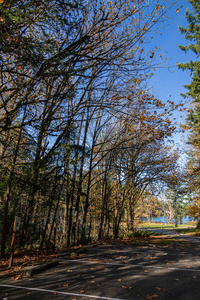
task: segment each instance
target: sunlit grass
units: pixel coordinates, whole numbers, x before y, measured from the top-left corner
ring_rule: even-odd
[[[194,228],[177,228],[176,231],[177,233],[190,234],[198,236],[200,236],[200,229]]]
[[[193,227],[197,226],[196,225],[196,222],[189,222],[182,224],[178,224],[178,227],[175,227],[175,224],[163,223],[144,222],[142,222],[138,224],[138,228],[142,228],[159,229],[180,229],[178,228],[188,229],[188,227],[194,226]],[[190,231],[192,229],[190,228],[189,228]]]

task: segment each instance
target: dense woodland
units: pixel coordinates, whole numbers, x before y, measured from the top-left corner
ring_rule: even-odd
[[[182,104],[176,104],[169,100],[165,103],[153,96],[148,87],[148,80],[162,61],[158,47],[151,42],[153,31],[167,21],[167,12],[172,8],[177,9],[178,4],[170,1],[148,2],[144,1],[94,0],[86,1],[72,0],[40,1],[32,0],[20,1],[6,0],[0,2],[0,155],[0,226],[1,256],[3,257],[10,246],[14,220],[17,215],[21,220],[17,241],[19,247],[37,248],[51,247],[53,238],[56,232],[56,246],[61,247],[111,236],[117,238],[123,230],[133,231],[140,217],[166,216],[170,219],[175,218],[177,223],[186,212],[185,190],[190,191],[190,195],[197,195],[194,185],[188,186],[186,178],[178,163],[179,155],[170,140],[177,127],[171,117],[175,109],[182,110]],[[166,191],[168,202],[158,200],[159,190]],[[192,173],[194,165],[190,159],[188,170]]]

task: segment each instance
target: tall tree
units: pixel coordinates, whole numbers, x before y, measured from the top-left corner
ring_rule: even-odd
[[[197,219],[197,226],[200,227],[199,212],[200,208],[199,201],[199,193],[200,171],[200,60],[199,62],[200,54],[200,2],[196,0],[188,0],[192,7],[191,9],[186,11],[186,17],[188,24],[187,28],[180,27],[181,33],[185,35],[185,39],[189,42],[186,46],[180,46],[178,47],[186,53],[189,51],[193,53],[196,57],[196,60],[191,60],[185,63],[179,64],[179,68],[190,71],[191,75],[191,83],[185,86],[188,90],[184,96],[191,99],[191,104],[187,118],[187,126],[190,130],[189,141],[190,146],[191,144],[191,149],[189,153],[188,171],[190,180],[189,181],[189,190],[191,194],[191,199],[193,199],[191,205],[190,214]]]
[[[192,10],[187,10],[185,16],[187,20],[188,24],[188,28],[180,27],[181,33],[185,35],[185,39],[188,41],[188,45],[184,46],[180,46],[178,47],[186,53],[189,51],[193,52],[196,56],[197,60],[179,64],[177,65],[183,70],[189,70],[192,76],[191,83],[185,86],[189,90],[184,96],[192,99],[192,107],[189,112],[188,117],[188,124],[191,128],[190,141],[197,153],[197,157],[199,160],[200,142],[200,63],[199,59],[200,55],[200,5],[199,1],[195,0],[188,0],[192,7]],[[200,171],[200,166],[196,166],[196,171]]]
[[[171,5],[165,1],[155,4],[144,1],[88,0],[63,0],[41,1],[33,0],[19,1],[5,0],[0,3],[1,14],[0,25],[3,33],[1,37],[0,60],[1,75],[0,80],[0,137],[2,174],[7,173],[7,179],[1,186],[2,203],[5,208],[3,217],[4,221],[2,245],[2,256],[4,255],[7,235],[5,229],[10,230],[11,226],[7,223],[10,207],[15,208],[13,194],[16,190],[16,174],[19,168],[25,185],[20,187],[20,192],[25,194],[27,213],[24,219],[23,225],[26,236],[33,237],[39,216],[39,207],[49,207],[45,229],[51,219],[51,210],[54,206],[52,226],[54,222],[59,199],[55,200],[56,196],[65,194],[66,198],[65,224],[69,245],[73,230],[74,237],[81,206],[83,214],[82,237],[86,228],[90,203],[90,192],[97,167],[102,164],[102,170],[108,174],[101,179],[104,200],[109,200],[113,181],[107,182],[110,178],[109,156],[113,148],[126,143],[128,139],[119,139],[119,134],[101,134],[105,132],[114,132],[115,119],[120,118],[122,123],[127,122],[126,117],[139,101],[134,101],[127,97],[127,87],[131,85],[135,95],[141,91],[136,82],[146,78],[146,73],[150,68],[152,55],[144,52],[144,42],[148,31],[163,18],[166,11]],[[25,158],[24,166],[20,168],[20,157],[27,151],[30,155]],[[145,106],[141,126],[145,124],[149,116],[145,115]],[[123,206],[115,206],[120,208],[116,223],[119,223]],[[57,181],[65,191],[54,189]],[[65,179],[63,184],[59,183],[60,171]],[[138,117],[132,119],[136,130]],[[49,188],[44,187],[43,182],[48,180]],[[55,197],[48,197],[52,190]],[[55,174],[55,180],[51,180],[51,174]],[[32,226],[32,232],[27,233],[30,226]],[[30,142],[24,143],[23,136]],[[99,135],[104,136],[103,143]],[[98,149],[102,150],[98,158]]]

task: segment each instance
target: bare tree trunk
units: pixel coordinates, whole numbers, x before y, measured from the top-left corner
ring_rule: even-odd
[[[16,163],[20,145],[22,135],[23,125],[25,120],[26,114],[26,110],[25,108],[20,130],[18,137],[17,144],[15,149],[13,158],[12,163],[12,165],[10,173],[8,180],[8,184],[7,191],[5,197],[3,197],[4,201],[4,208],[3,223],[1,237],[1,257],[4,257],[5,255],[6,240],[8,235],[8,212],[11,194],[12,187],[13,183],[13,179],[15,170]]]

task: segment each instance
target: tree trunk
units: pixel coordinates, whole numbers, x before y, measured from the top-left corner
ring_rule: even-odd
[[[7,224],[8,208],[9,199],[10,198],[6,197],[4,207],[4,214],[2,230],[1,239],[1,256],[2,258],[5,257],[6,240],[7,236]],[[4,197],[1,198],[4,200]]]
[[[52,210],[53,198],[51,197],[50,205],[49,206],[48,215],[46,221],[45,227],[43,233],[42,238],[39,249],[41,250],[43,247],[44,242],[48,226],[50,218],[51,210]]]
[[[195,228],[200,229],[200,219],[197,219],[197,227]]]

